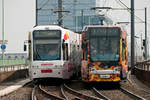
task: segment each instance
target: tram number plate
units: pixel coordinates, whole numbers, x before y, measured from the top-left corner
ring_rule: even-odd
[[[100,78],[110,78],[110,75],[100,75]]]

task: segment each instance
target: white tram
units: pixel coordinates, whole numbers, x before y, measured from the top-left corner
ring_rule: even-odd
[[[32,31],[29,34],[29,39],[28,41],[29,45],[28,47],[30,63],[29,72],[30,79],[33,80],[47,78],[54,78],[69,79],[71,76],[76,74],[79,73],[80,69],[80,60],[81,62],[80,55],[81,54],[80,51],[81,51],[80,40],[81,39],[80,34],[75,33],[69,30],[56,25],[49,25],[45,26],[38,26],[34,27]]]

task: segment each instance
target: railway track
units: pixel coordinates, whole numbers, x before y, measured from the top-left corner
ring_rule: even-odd
[[[146,99],[132,92],[131,92],[128,90],[122,87],[120,87],[120,90],[125,93],[125,94],[130,95],[131,98],[138,100],[146,100]]]
[[[150,100],[150,91],[149,93],[146,89],[145,91],[145,88],[138,87],[140,86],[138,84],[140,83],[132,81],[134,80],[133,78],[131,82],[131,73],[130,75],[131,71],[130,73],[129,71],[127,81],[124,83],[125,82],[121,83],[122,87],[129,89],[128,90],[141,96],[148,100]]]
[[[31,100],[41,100],[42,97],[42,100],[99,100],[101,99],[93,96],[87,95],[71,88],[66,85],[67,84],[63,84],[59,87],[59,89],[54,90],[56,91],[48,91],[53,88],[48,87],[45,87],[41,85],[35,86],[32,91],[32,93]],[[60,93],[60,94],[58,93],[59,91]]]
[[[71,88],[65,84],[64,85],[64,89],[70,93],[74,95],[74,98],[71,99],[80,100],[100,100],[101,98],[96,97],[82,93],[72,88]]]
[[[34,88],[32,90],[31,96],[31,100],[37,100],[37,98],[35,94],[35,90],[37,87],[38,86],[34,86]]]
[[[37,85],[39,86],[35,86],[32,91],[32,94],[31,99],[34,100],[66,100],[64,98],[59,95],[59,92],[58,94],[56,93],[61,91],[57,90],[56,90],[54,94],[54,91],[50,91],[47,89],[51,89],[53,88],[48,88],[41,85]]]
[[[123,88],[124,87],[120,87],[119,89],[105,90],[101,90],[94,88],[96,87],[91,87],[93,88],[93,90],[97,96],[105,100],[117,100],[115,99],[122,100],[126,100],[124,99],[129,100],[146,100],[146,99],[138,95],[133,93],[128,90]]]
[[[114,87],[110,85],[105,85],[105,86],[98,84],[98,86],[88,85],[83,84],[82,82],[76,81],[77,82],[72,82],[68,84],[69,83],[62,83],[56,86],[52,85],[52,86],[47,85],[45,86],[41,85],[37,86],[34,87],[32,93],[32,100],[57,100],[55,99],[60,100],[102,100],[100,99],[105,100],[149,100],[149,99],[141,97],[141,95],[139,96],[140,95],[136,92],[130,90],[131,87],[127,87],[127,89],[124,85],[120,84],[122,85],[118,88],[119,87]],[[104,88],[107,87],[110,86],[110,88]],[[124,84],[128,84],[126,83],[124,82]]]

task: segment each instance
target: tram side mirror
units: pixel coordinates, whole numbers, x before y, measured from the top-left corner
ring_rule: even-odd
[[[24,51],[28,50],[27,49],[27,45],[24,44]]]
[[[28,40],[28,44],[32,43],[31,42],[31,40]]]
[[[122,43],[125,44],[126,44],[126,43],[125,39],[122,39]]]
[[[88,40],[85,38],[82,42],[82,48],[86,48],[88,44]]]
[[[144,49],[142,45],[141,49],[143,50]]]

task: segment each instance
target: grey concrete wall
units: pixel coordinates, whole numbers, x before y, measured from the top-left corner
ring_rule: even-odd
[[[137,78],[138,79],[142,82],[149,87],[150,87],[150,71],[142,70],[138,68],[134,67],[136,68],[134,68],[135,74]]]
[[[28,69],[22,69],[20,70],[13,71],[5,72],[0,72],[0,84],[2,82],[6,82],[15,80],[19,79],[26,78],[29,76],[28,73]]]

